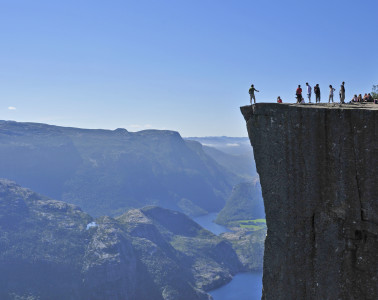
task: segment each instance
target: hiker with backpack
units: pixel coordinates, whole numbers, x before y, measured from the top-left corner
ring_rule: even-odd
[[[254,100],[254,104],[256,104],[255,93],[254,95],[255,90],[256,92],[260,92],[256,89],[255,89],[253,84],[252,84],[249,90],[250,100],[251,106],[252,104],[252,99]]]

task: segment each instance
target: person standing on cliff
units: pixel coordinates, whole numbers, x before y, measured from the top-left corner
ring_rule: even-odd
[[[320,95],[320,89],[319,84],[316,84],[315,88],[314,86],[314,91],[316,98],[316,103],[320,102],[318,103],[320,103],[321,96]]]
[[[302,101],[302,90],[300,85],[298,85],[298,87],[296,91],[296,93],[297,103],[301,103]]]
[[[252,99],[254,100],[254,104],[256,104],[255,93],[254,95],[255,90],[256,92],[260,92],[256,89],[255,89],[253,84],[252,84],[249,90],[250,100],[251,106],[252,104]]]
[[[345,98],[345,85],[344,87],[345,82],[342,82],[342,83],[339,93],[340,99],[340,103],[346,103],[344,102]]]
[[[332,87],[332,85],[329,85],[330,90],[329,97],[329,104],[332,99],[332,104],[333,102],[333,97],[335,89],[335,88]]]
[[[307,95],[309,102],[310,104],[311,102],[311,95],[312,89],[310,85],[309,86],[308,82],[306,82],[307,90]]]

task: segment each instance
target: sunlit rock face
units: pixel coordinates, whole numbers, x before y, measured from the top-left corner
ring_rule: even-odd
[[[265,207],[268,231],[265,246],[263,288],[263,299],[377,299],[378,291],[378,192],[377,184],[378,136],[378,105],[297,105],[263,104],[241,107],[246,123],[260,177]]]

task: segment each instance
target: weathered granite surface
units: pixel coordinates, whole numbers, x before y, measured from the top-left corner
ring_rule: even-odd
[[[294,105],[261,103],[251,106],[241,107],[247,126],[261,183],[266,213],[268,232],[265,244],[263,287],[263,299],[352,299],[378,299],[378,190],[377,186],[378,134],[378,105]]]

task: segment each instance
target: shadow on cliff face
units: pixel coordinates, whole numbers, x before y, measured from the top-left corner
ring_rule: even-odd
[[[262,104],[242,107],[241,110],[246,121],[248,132],[254,151],[257,169],[260,176],[267,220],[268,232],[265,247],[263,284],[264,288],[263,299],[375,299],[378,292],[378,204],[378,188],[376,183],[378,159],[377,153],[378,145],[378,108],[372,105],[298,105]]]

